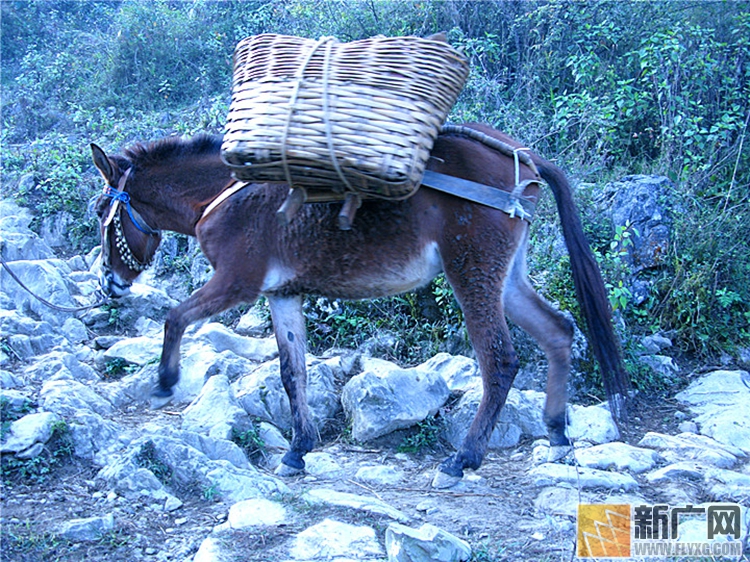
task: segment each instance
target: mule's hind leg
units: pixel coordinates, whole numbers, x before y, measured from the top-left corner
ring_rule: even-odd
[[[284,456],[281,464],[277,469],[277,474],[290,475],[303,471],[305,464],[302,456],[313,449],[317,433],[310,417],[306,392],[306,366],[305,362],[306,344],[306,331],[301,296],[286,297],[269,295],[268,300],[280,356],[280,371],[283,385],[290,401],[293,434],[291,448]]]
[[[461,268],[461,275],[452,274],[446,267],[446,274],[454,289],[454,293],[463,310],[467,329],[481,371],[483,386],[483,395],[477,412],[471,426],[458,451],[442,463],[433,481],[433,487],[447,487],[456,483],[462,476],[465,468],[475,469],[479,467],[483,459],[492,433],[518,369],[518,361],[510,337],[503,310],[501,280],[496,279],[502,272],[490,270],[490,275],[485,275],[478,266],[467,269]]]
[[[548,363],[548,370],[544,419],[548,429],[550,442],[550,461],[558,460],[566,455],[570,450],[570,443],[565,434],[566,425],[567,383],[571,362],[571,349],[573,338],[573,323],[538,295],[531,286],[527,277],[525,249],[526,245],[524,240],[515,258],[505,287],[504,298],[506,312],[509,318],[535,339],[547,357]]]
[[[243,285],[243,290],[238,290],[236,283],[236,278],[224,276],[218,269],[209,281],[187,299],[168,313],[164,327],[164,338],[161,358],[158,370],[159,378],[157,387],[153,392],[153,396],[165,398],[172,396],[174,387],[179,379],[180,347],[183,334],[187,327],[197,321],[219,313],[241,302],[254,302],[259,293],[250,291]]]

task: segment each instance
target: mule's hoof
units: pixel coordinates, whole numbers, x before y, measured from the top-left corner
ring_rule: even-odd
[[[555,446],[550,446],[547,461],[551,463],[559,462],[569,455],[573,451],[573,447],[570,445],[553,445]]]
[[[174,393],[172,388],[164,388],[158,385],[151,391],[151,396],[155,398],[171,398]]]
[[[170,389],[163,389],[157,386],[154,389],[151,394],[150,403],[150,408],[155,410],[162,408],[171,402],[173,395],[173,391]]]
[[[463,477],[450,475],[440,470],[438,470],[435,475],[432,482],[432,487],[438,489],[444,489],[452,487],[459,483]]]
[[[295,468],[285,464],[282,461],[273,472],[278,476],[285,477],[290,477],[298,475],[304,472],[304,468]]]

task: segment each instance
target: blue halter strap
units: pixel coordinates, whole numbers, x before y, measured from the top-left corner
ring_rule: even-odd
[[[115,205],[119,202],[124,204],[127,212],[132,222],[136,227],[137,229],[146,234],[153,235],[158,234],[158,231],[151,229],[140,216],[132,207],[130,203],[130,197],[127,192],[114,189],[107,185],[103,191],[104,195],[113,199],[113,205]]]

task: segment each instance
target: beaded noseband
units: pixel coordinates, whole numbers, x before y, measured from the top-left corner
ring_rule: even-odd
[[[114,243],[120,255],[122,262],[132,271],[140,273],[149,267],[153,263],[154,255],[145,262],[139,261],[133,253],[127,241],[122,227],[121,214],[117,212],[122,202],[132,222],[137,229],[148,235],[159,235],[161,231],[150,228],[138,212],[131,207],[129,194],[123,190],[133,168],[129,168],[120,179],[117,190],[106,184],[103,190],[103,196],[113,199],[107,217],[101,225],[108,231],[111,225],[114,238]],[[103,244],[103,260],[109,266],[109,251],[104,249],[107,244]]]

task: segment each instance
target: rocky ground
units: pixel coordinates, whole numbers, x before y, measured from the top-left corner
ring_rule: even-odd
[[[280,385],[275,346],[261,319],[251,311],[232,329],[211,321],[188,331],[182,347],[182,379],[171,404],[152,404],[148,395],[155,376],[163,314],[176,303],[158,283],[139,284],[121,304],[74,315],[52,311],[21,291],[3,270],[0,303],[0,404],[2,408],[2,556],[9,560],[191,561],[258,560],[571,560],[575,555],[578,504],[699,506],[718,501],[750,506],[750,392],[747,373],[730,365],[683,373],[669,357],[668,339],[657,337],[644,342],[643,363],[670,370],[684,382],[666,398],[638,396],[631,422],[618,430],[603,405],[573,404],[568,417],[577,452],[561,462],[548,463],[538,378],[527,370],[511,394],[483,466],[449,490],[430,486],[437,465],[461,439],[478,403],[478,374],[471,358],[442,354],[415,368],[405,369],[360,350],[308,358],[311,410],[321,432],[321,446],[307,457],[307,473],[285,479],[272,472],[289,438],[289,411]],[[60,306],[91,303],[97,280],[90,271],[93,255],[61,259],[28,228],[29,215],[4,201],[0,206],[3,256],[25,282]],[[705,516],[680,519],[680,539],[705,542]],[[743,540],[749,527],[743,510]]]

